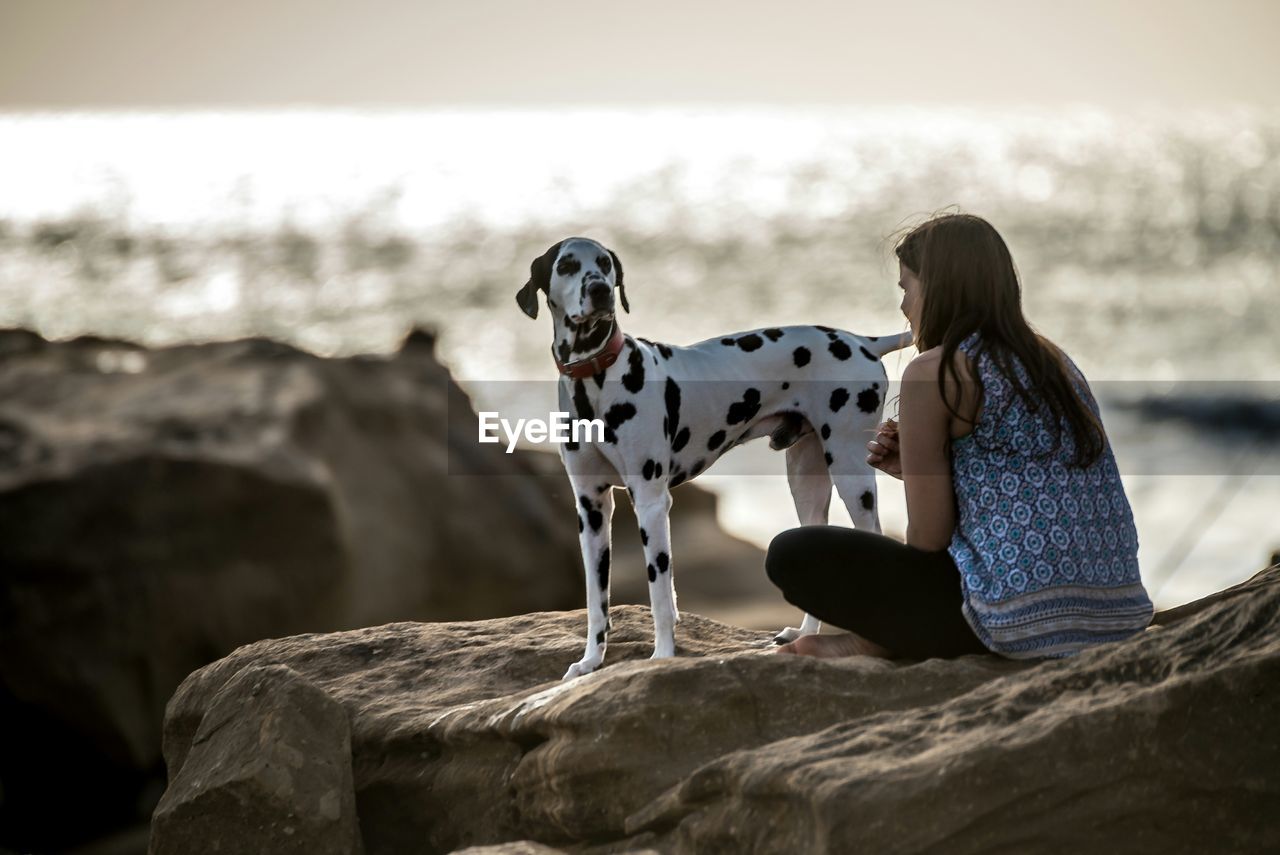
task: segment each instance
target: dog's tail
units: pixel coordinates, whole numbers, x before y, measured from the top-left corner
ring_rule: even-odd
[[[877,356],[882,357],[889,353],[906,347],[912,344],[914,340],[912,331],[908,330],[897,335],[874,338],[868,338],[867,349]]]

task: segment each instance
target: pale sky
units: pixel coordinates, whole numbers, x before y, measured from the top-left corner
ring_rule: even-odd
[[[135,0],[0,0],[0,109],[278,107],[638,105],[660,103],[1037,106],[1086,103],[1108,107],[1253,105],[1280,107],[1280,0],[917,0],[907,3],[854,0],[649,0],[643,3],[618,0]]]

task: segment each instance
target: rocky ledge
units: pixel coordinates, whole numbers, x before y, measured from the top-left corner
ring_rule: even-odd
[[[1153,628],[1128,641],[1097,648],[1067,660],[1027,664],[984,655],[916,663],[853,659],[822,661],[772,655],[768,633],[732,628],[689,613],[678,626],[678,658],[650,662],[651,622],[642,606],[615,607],[606,668],[569,684],[556,679],[579,654],[584,612],[553,612],[476,622],[410,623],[257,642],[190,675],[169,703],[163,738],[170,783],[153,820],[152,853],[349,852],[447,852],[473,846],[491,852],[1158,852],[1276,851],[1280,841],[1280,584],[1280,567],[1272,567],[1240,586],[1158,616]]]

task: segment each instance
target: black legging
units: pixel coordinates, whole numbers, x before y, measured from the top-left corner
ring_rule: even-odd
[[[768,576],[781,590],[786,600],[821,620],[857,634],[888,649],[894,657],[921,660],[933,657],[949,658],[965,654],[988,652],[964,619],[959,572],[947,551],[924,551],[879,534],[837,526],[815,525],[786,530],[772,540],[765,561]]]

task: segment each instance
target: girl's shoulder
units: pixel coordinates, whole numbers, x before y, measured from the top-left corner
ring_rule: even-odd
[[[954,439],[968,434],[979,417],[982,396],[977,383],[978,369],[969,355],[958,348],[952,356],[953,372],[943,370],[943,347],[937,346],[921,353],[909,363],[903,375],[903,383],[920,383],[919,392],[933,401],[946,413],[949,436]],[[939,376],[945,388],[945,402],[939,388]],[[955,406],[955,413],[946,403]]]
[[[929,379],[936,380],[943,371],[943,346],[936,346],[920,353],[909,363],[904,374],[904,380],[908,378],[908,373],[913,375],[910,379]],[[952,355],[952,365],[962,382],[972,382],[976,376],[976,369],[974,356],[959,347]],[[949,385],[952,381],[952,376],[948,373],[943,377]]]

